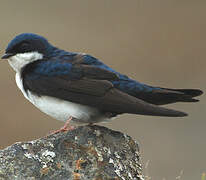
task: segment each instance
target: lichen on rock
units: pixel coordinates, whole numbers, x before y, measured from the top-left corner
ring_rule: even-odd
[[[143,180],[142,170],[140,162],[140,157],[138,144],[130,137],[120,132],[114,131],[104,127],[98,126],[81,126],[73,130],[63,133],[54,134],[34,141],[17,143],[5,149],[0,151],[0,179],[13,180],[22,180],[26,179],[37,180],[35,179],[50,180],[56,179],[63,180],[121,180]]]

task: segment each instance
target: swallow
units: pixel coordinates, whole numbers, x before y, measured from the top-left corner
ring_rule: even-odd
[[[45,38],[39,35],[31,33],[23,33],[15,37],[8,45],[1,59],[8,59],[9,64],[16,71],[16,82],[18,87],[21,91],[26,99],[43,112],[58,120],[66,122],[64,126],[61,130],[67,130],[69,122],[80,123],[86,123],[90,124],[107,121],[117,116],[125,113],[134,114],[156,116],[179,117],[188,116],[183,112],[162,107],[159,105],[162,105],[179,102],[195,102],[199,101],[195,97],[200,95],[204,92],[198,89],[174,89],[151,86],[144,84],[132,79],[127,76],[116,71],[106,65],[98,59],[90,55],[82,53],[70,52],[61,49],[54,46]]]

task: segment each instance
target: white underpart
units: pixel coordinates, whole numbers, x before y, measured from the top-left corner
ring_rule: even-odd
[[[13,69],[17,72],[20,72],[21,71],[21,67],[22,68],[29,63],[30,63],[43,58],[43,55],[41,53],[35,52],[29,52],[25,53],[20,53],[15,55],[10,58],[9,57],[9,61],[8,59],[9,63]]]
[[[18,54],[9,59],[9,63],[16,72],[16,82],[18,87],[21,91],[25,97],[27,99],[38,108],[43,112],[58,120],[65,121],[71,116],[75,118],[74,121],[76,123],[88,123],[105,121],[109,120],[98,111],[98,109],[83,105],[75,103],[74,103],[60,99],[48,96],[38,96],[30,91],[25,92],[22,81],[21,74],[21,68],[22,68],[27,64],[42,58],[43,57],[41,53],[35,52],[30,53]]]

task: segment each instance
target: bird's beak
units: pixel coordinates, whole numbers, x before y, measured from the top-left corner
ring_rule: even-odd
[[[11,53],[6,53],[0,58],[3,59],[7,59],[13,56],[15,54]]]

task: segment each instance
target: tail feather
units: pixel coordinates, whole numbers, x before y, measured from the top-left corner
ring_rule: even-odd
[[[180,117],[187,116],[187,114],[183,112],[175,110],[169,109],[162,107],[146,102],[142,100],[129,95],[116,89],[112,89],[114,90],[110,90],[104,97],[103,101],[101,101],[102,109],[105,112],[110,112],[112,108],[113,111],[111,112],[118,114],[127,113],[144,115],[157,116],[177,117]]]
[[[174,91],[180,92],[184,94],[185,95],[189,95],[187,96],[194,97],[199,96],[203,94],[203,91],[202,91],[198,89],[171,89],[165,88],[163,89]]]
[[[182,93],[178,95],[178,94],[176,95],[177,101],[178,102],[196,102],[200,101],[198,99],[194,99],[194,97],[200,96],[204,92],[198,89],[165,89],[167,90],[179,93]]]
[[[201,90],[197,89],[177,89],[161,88],[157,88],[153,90],[152,93],[145,92],[139,93],[136,97],[145,101],[149,103],[157,105],[161,105],[173,103],[178,102],[196,102],[200,101],[194,98],[195,97],[199,96],[204,93]]]

